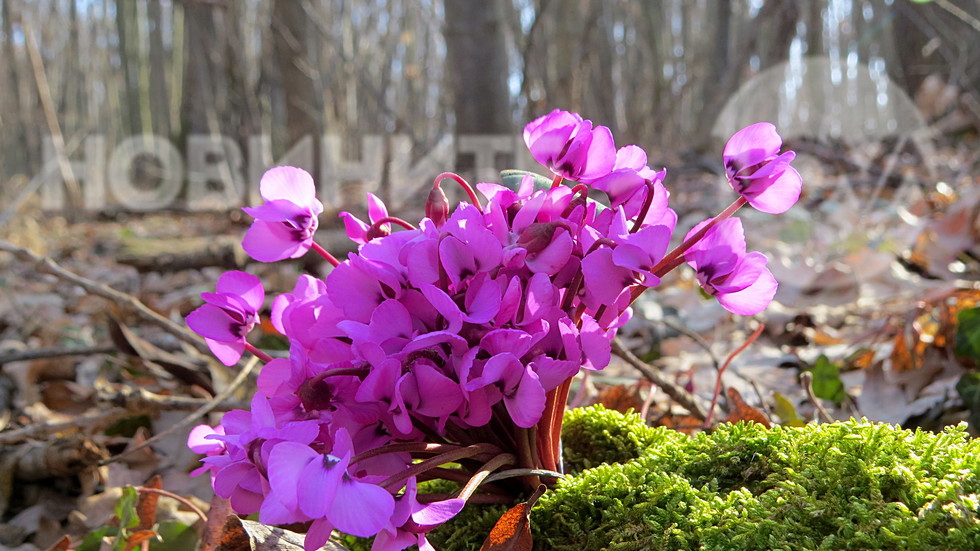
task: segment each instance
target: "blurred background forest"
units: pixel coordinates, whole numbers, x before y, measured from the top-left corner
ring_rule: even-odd
[[[663,162],[680,152],[704,152],[747,123],[772,119],[786,136],[849,146],[930,127],[946,135],[975,130],[980,120],[980,3],[974,0],[862,0],[790,1],[762,0],[611,2],[600,0],[268,0],[2,0],[0,58],[0,175],[9,199],[41,170],[43,160],[85,158],[85,136],[104,135],[108,152],[126,137],[148,133],[165,139],[185,153],[189,136],[220,135],[269,166],[305,136],[341,135],[344,154],[357,159],[365,136],[399,134],[409,137],[412,159],[422,159],[449,135],[512,134],[533,118],[556,108],[570,109],[611,128],[619,143],[637,143],[653,151],[653,160]],[[271,142],[250,150],[250,136],[271,136]],[[457,169],[473,168],[474,159],[457,154]],[[384,194],[389,173],[381,167],[376,185]],[[496,169],[516,163],[505,153]],[[61,170],[64,179],[84,178]],[[731,103],[741,89],[742,102]]]

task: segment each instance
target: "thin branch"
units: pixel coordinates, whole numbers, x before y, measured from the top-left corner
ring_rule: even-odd
[[[703,406],[698,403],[696,397],[678,385],[665,378],[654,368],[641,360],[630,351],[625,348],[619,338],[615,338],[612,344],[612,352],[642,373],[646,379],[663,390],[666,394],[685,408],[694,416],[702,421],[706,418],[707,413]]]
[[[78,355],[79,356],[111,353],[119,351],[114,345],[101,345],[99,346],[68,348],[53,348],[29,350],[0,354],[0,365],[14,362],[53,358]]]
[[[17,258],[32,265],[41,272],[48,273],[82,288],[91,294],[97,295],[129,308],[145,320],[155,324],[161,328],[190,344],[203,353],[210,355],[210,351],[203,339],[186,328],[168,319],[150,308],[133,295],[119,291],[70,271],[61,266],[50,258],[38,256],[24,248],[18,247],[5,240],[0,240],[0,251],[11,253]]]
[[[813,376],[810,371],[805,371],[800,374],[800,378],[809,400],[813,403],[818,412],[820,417],[826,422],[830,423],[835,422],[833,418],[825,408],[819,399],[815,394],[812,386]]]
[[[0,432],[0,445],[6,445],[34,438],[38,438],[65,431],[85,428],[104,427],[112,424],[119,420],[132,416],[132,412],[122,409],[113,409],[108,411],[101,411],[76,417],[68,421],[36,424],[17,429]]]
[[[101,465],[113,463],[130,454],[147,447],[157,442],[167,436],[185,428],[196,422],[215,409],[232,395],[249,377],[251,373],[259,363],[259,358],[252,356],[235,378],[231,381],[227,387],[202,406],[180,421],[162,432],[156,434],[139,445],[129,448],[117,455],[102,462]]]

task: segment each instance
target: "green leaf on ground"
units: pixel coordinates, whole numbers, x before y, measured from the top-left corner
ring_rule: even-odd
[[[832,361],[822,354],[813,365],[808,369],[813,375],[813,381],[812,383],[814,394],[819,398],[831,401],[840,404],[846,396],[845,388],[840,376],[840,366]]]

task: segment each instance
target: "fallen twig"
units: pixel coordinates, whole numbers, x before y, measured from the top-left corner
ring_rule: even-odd
[[[41,272],[48,273],[78,286],[90,293],[107,299],[129,308],[145,320],[151,322],[191,345],[203,353],[210,355],[210,351],[203,339],[186,328],[172,321],[151,309],[144,303],[134,296],[117,290],[69,271],[48,257],[40,257],[24,248],[18,247],[4,240],[0,240],[0,250],[13,254],[16,258],[32,264]]]
[[[813,377],[812,373],[809,371],[805,371],[800,374],[801,381],[808,398],[814,405],[818,412],[820,417],[826,422],[830,423],[834,422],[834,418],[830,415],[814,392],[812,385]]]
[[[107,411],[98,411],[94,413],[78,416],[68,421],[49,423],[39,423],[16,429],[0,432],[0,445],[7,445],[31,439],[38,438],[69,430],[102,428],[110,425],[121,419],[132,416],[132,412],[122,409],[114,409]]]
[[[101,354],[116,352],[117,348],[111,345],[102,345],[98,346],[69,348],[54,348],[29,350],[0,354],[0,365],[13,362],[62,357]]]
[[[232,395],[249,377],[251,373],[259,363],[259,358],[252,356],[243,368],[229,384],[226,388],[189,415],[177,423],[162,432],[156,434],[139,445],[131,447],[116,455],[101,462],[100,465],[105,465],[115,462],[132,453],[145,448],[157,442],[163,438],[187,427],[196,422],[215,409]]]
[[[685,408],[695,417],[702,421],[708,416],[703,406],[698,403],[696,397],[678,385],[661,376],[659,372],[651,366],[641,360],[630,351],[625,348],[619,338],[615,338],[612,343],[612,351],[618,356],[635,368],[649,381],[663,390],[666,394]]]

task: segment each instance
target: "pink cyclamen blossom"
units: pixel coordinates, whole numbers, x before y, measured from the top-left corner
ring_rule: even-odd
[[[318,226],[318,215],[323,212],[323,205],[316,197],[315,185],[311,175],[305,171],[295,167],[283,166],[267,170],[260,182],[260,194],[267,201],[259,207],[245,207],[244,211],[255,218],[242,243],[244,249],[253,259],[264,262],[270,262],[291,258],[297,258],[305,254],[313,244],[313,237]]]
[[[258,313],[264,303],[264,290],[260,281],[256,276],[240,271],[229,271],[219,277],[216,288],[217,293],[201,293],[206,303],[189,314],[186,318],[186,322],[191,329],[203,337],[214,355],[227,366],[234,365],[241,357],[245,349],[247,335],[259,320]]]
[[[582,119],[579,115],[557,109],[527,124],[523,136],[533,158],[555,174],[572,181],[590,181],[605,175],[613,169],[616,159],[616,150],[612,135],[606,126],[593,126],[591,121]]]
[[[271,322],[289,341],[289,357],[266,360],[250,410],[226,412],[218,428],[196,428],[190,446],[209,455],[203,459],[217,495],[228,498],[238,513],[256,513],[265,524],[309,523],[306,550],[319,549],[334,528],[358,536],[374,536],[375,551],[396,551],[411,545],[431,551],[426,533],[460,512],[469,493],[448,500],[417,488],[417,480],[441,476],[437,466],[456,462],[453,477],[506,467],[560,470],[560,422],[572,378],[580,369],[600,370],[610,362],[613,337],[632,315],[631,304],[645,289],[658,286],[663,275],[687,260],[703,288],[733,313],[753,314],[764,309],[777,289],[763,254],[747,252],[740,220],[726,218],[745,202],[740,200],[713,221],[713,228],[697,235],[707,222],[695,228],[684,243],[668,252],[677,219],[662,181],[667,173],[649,169],[644,151],[632,145],[616,151],[608,130],[569,112],[556,111],[527,125],[524,136],[533,155],[557,177],[580,182],[574,186],[538,185],[530,174],[509,185],[479,184],[485,203],[474,196],[451,211],[442,192],[430,193],[425,217],[415,226],[389,217],[383,202],[369,195],[368,222],[343,213],[347,233],[359,246],[323,278],[301,276],[293,290],[272,302]],[[264,300],[254,277],[233,271],[219,279],[218,293],[204,294],[206,304],[188,318],[190,326],[207,338],[221,359],[237,359]],[[778,202],[790,170],[765,132],[732,139],[730,166],[744,196],[766,207]],[[263,188],[266,199],[249,234],[272,256],[288,258],[296,241],[299,222]],[[269,172],[269,183],[304,177],[297,172]],[[392,232],[387,221],[402,227]],[[596,202],[593,192],[606,194]]]
[[[334,447],[330,454],[322,454],[303,444],[295,442],[280,442],[269,454],[269,483],[280,503],[288,510],[298,511],[310,519],[356,536],[366,537],[374,535],[387,525],[394,511],[394,499],[391,493],[377,485],[357,480],[349,471],[353,450],[351,438],[346,429],[340,428],[334,435]],[[305,543],[307,551],[319,549],[325,542],[308,534]]]
[[[766,266],[767,259],[764,254],[757,252],[747,253],[741,219],[731,218],[719,223],[708,231],[685,255],[688,264],[696,270],[696,278],[706,293],[715,297],[724,308],[734,313],[744,315],[754,315],[765,309],[773,298],[777,289],[777,282]],[[705,225],[706,221],[692,228],[688,235],[693,235]]]
[[[795,153],[790,151],[779,154],[783,142],[772,123],[757,123],[738,131],[728,142],[724,150],[723,157],[729,182],[735,191],[741,195],[755,208],[763,212],[774,214],[785,212],[799,199],[802,188],[802,177],[789,164],[795,157]]]
[[[339,216],[343,218],[346,232],[349,238],[356,243],[363,244],[373,238],[391,234],[391,223],[385,223],[381,224],[372,231],[372,228],[375,223],[387,217],[388,213],[387,208],[381,199],[373,194],[367,193],[368,211],[368,216],[371,223],[370,225],[348,212],[342,212]]]

